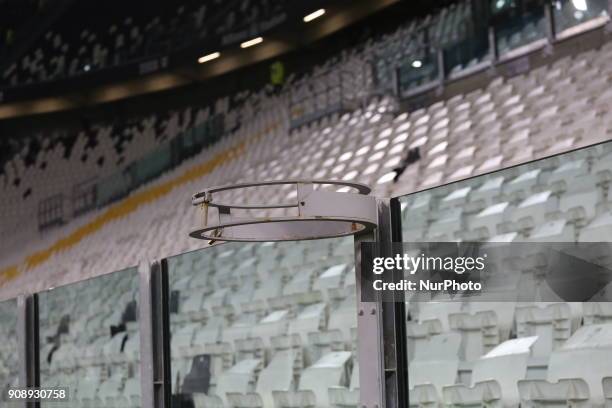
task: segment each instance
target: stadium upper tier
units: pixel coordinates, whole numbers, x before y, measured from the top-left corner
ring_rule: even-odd
[[[217,0],[206,2],[187,0],[172,3],[135,1],[127,3],[114,0],[102,3],[87,3],[74,1],[43,35],[32,44],[27,52],[12,64],[8,65],[2,75],[2,84],[12,86],[36,83],[64,78],[144,60],[148,58],[166,56],[191,46],[199,44],[216,45],[225,42],[224,36],[234,33],[238,34],[248,28],[260,27],[286,19],[286,1],[225,1]]]

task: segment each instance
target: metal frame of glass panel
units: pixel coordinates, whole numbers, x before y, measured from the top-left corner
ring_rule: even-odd
[[[17,298],[18,318],[18,323],[17,332],[19,351],[19,387],[36,387],[40,385],[39,335],[38,308],[38,297],[36,293],[29,295],[22,295]],[[37,408],[40,404],[23,402],[25,408]]]

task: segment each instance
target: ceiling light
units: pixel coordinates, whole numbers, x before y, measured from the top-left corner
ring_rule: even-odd
[[[220,57],[220,53],[219,52],[216,52],[200,57],[198,60],[199,63],[202,63],[213,60]]]
[[[326,9],[319,9],[305,16],[303,19],[304,22],[310,22],[324,15],[326,11],[324,10]]]
[[[258,37],[241,43],[240,47],[243,48],[247,48],[258,44],[262,42],[263,40],[263,38],[262,37]]]
[[[586,11],[588,10],[587,1],[585,0],[572,0],[572,3],[575,9],[579,11]]]

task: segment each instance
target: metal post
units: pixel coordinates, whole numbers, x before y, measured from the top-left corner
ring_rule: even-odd
[[[441,48],[439,48],[436,53],[438,68],[438,76],[439,86],[442,87],[446,78],[444,55],[444,50]]]
[[[488,36],[489,46],[491,57],[491,62],[493,66],[499,59],[499,51],[497,45],[497,39],[495,29],[493,26],[490,26],[488,30]]]
[[[40,386],[39,355],[39,342],[38,299],[37,294],[31,295],[22,295],[17,298],[18,318],[18,326],[17,331],[19,352],[19,387],[22,388]],[[39,408],[39,402],[24,402],[23,408]]]
[[[384,362],[387,406],[408,407],[408,403],[407,344],[407,339],[405,331],[406,320],[405,303],[405,297],[403,292],[393,293],[393,302],[387,301],[382,303]],[[401,228],[399,222],[393,223],[400,218],[392,215],[395,210],[399,211],[399,204],[397,200],[381,199],[378,202],[379,223],[378,234],[378,242],[383,256],[394,256],[393,242],[401,242]],[[388,279],[398,283],[403,277],[401,272],[396,272]],[[394,227],[398,227],[399,237]]]
[[[355,235],[355,243],[358,307],[358,355],[360,370],[360,408],[402,408],[408,406],[408,387],[405,324],[405,306],[403,294],[398,294],[394,302],[383,302],[381,298],[374,302],[361,302],[361,291],[361,250],[359,243],[377,241],[381,255],[389,256],[393,253],[392,242],[396,234],[392,230],[392,214],[393,202],[388,199],[381,199],[377,201],[378,211],[378,229],[373,233]],[[402,278],[398,276],[392,276],[393,281]]]
[[[360,408],[380,408],[387,407],[385,401],[384,356],[382,333],[382,302],[361,302],[361,242],[371,242],[375,240],[375,231],[356,235],[354,239],[355,245],[355,265],[357,296],[357,351],[359,364]]]
[[[401,76],[399,72],[401,68],[402,67],[398,66],[394,68],[392,72],[393,76],[392,80],[393,86],[392,92],[393,92],[395,96],[401,99],[403,98],[402,91],[400,83],[400,76]]]
[[[548,44],[552,44],[555,42],[556,36],[555,24],[554,17],[553,6],[552,2],[546,2],[544,5],[545,18],[547,31],[547,36]]]
[[[139,296],[140,305],[139,310],[140,341],[141,399],[143,407],[170,408],[170,363],[169,340],[168,293],[167,273],[160,262],[155,261],[151,263],[143,261],[139,266],[139,277],[140,281]]]

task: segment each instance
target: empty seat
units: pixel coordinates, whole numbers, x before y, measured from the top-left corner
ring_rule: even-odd
[[[612,303],[606,302],[586,302],[583,304],[584,312],[584,325],[588,325],[608,323],[612,323]]]
[[[484,238],[493,236],[497,234],[499,226],[509,221],[509,214],[511,214],[512,207],[509,202],[501,202],[503,203],[494,204],[486,208],[471,218],[469,222],[469,228]]]
[[[209,395],[194,393],[193,397],[195,408],[221,407],[228,406],[228,401],[227,397],[228,393],[233,393],[244,394],[252,392],[255,384],[255,372],[261,365],[261,360],[257,359],[246,359],[237,363],[228,370],[224,372],[220,375],[213,395]]]
[[[507,338],[509,330],[506,330],[506,335],[503,334],[498,321],[498,316],[495,310],[482,310],[473,314],[464,312],[462,313],[449,314],[449,320],[451,329],[460,333],[463,339],[462,358],[468,361],[472,361],[477,359],[491,350]],[[512,303],[508,306],[512,307]]]
[[[532,229],[542,224],[549,217],[557,211],[559,206],[557,198],[553,196],[551,191],[544,191],[527,197],[527,198],[518,204],[516,208],[512,211],[511,218],[515,224],[514,226],[515,230]]]
[[[551,354],[547,375],[547,380],[523,380],[518,383],[521,401],[524,405],[537,407],[562,406],[602,407],[605,403],[603,379],[612,375],[612,367],[609,363],[612,352],[612,325],[608,324],[583,326],[560,348]]]
[[[307,344],[308,333],[318,332],[326,325],[326,311],[327,307],[325,303],[316,303],[305,307],[295,318],[289,321],[288,334],[295,334],[299,335],[303,345]]]
[[[297,391],[277,391],[273,392],[275,405],[280,408],[305,408],[310,407],[325,408],[330,406],[328,389],[332,386],[347,386],[349,377],[348,373],[351,356],[350,352],[343,351],[328,353],[311,366],[305,369],[301,374],[298,386]]]
[[[332,407],[352,407],[356,408],[359,406],[360,398],[359,392],[360,388],[359,383],[359,367],[357,362],[354,362],[351,374],[350,382],[348,387],[334,386],[329,388],[329,399]]]
[[[266,347],[271,347],[271,338],[275,336],[283,335],[287,333],[289,310],[279,310],[270,313],[258,322],[252,329],[249,337],[260,338]]]
[[[526,378],[531,348],[536,341],[536,337],[525,338],[509,340],[501,344],[479,359],[473,366],[471,386],[459,385],[446,386],[443,391],[444,397],[444,403],[450,406],[485,406],[518,407],[519,401],[519,395],[517,385],[518,381]]]
[[[232,406],[248,408],[274,407],[273,391],[289,392],[294,384],[294,373],[296,368],[299,367],[301,355],[299,348],[291,347],[276,351],[269,364],[260,372],[257,380],[257,384],[253,393],[243,394],[228,392],[228,400]]]
[[[461,336],[456,333],[444,333],[426,338],[422,345],[416,348],[409,364],[408,380],[410,387],[409,395],[411,408],[429,404],[434,406],[442,402],[442,390],[444,386],[457,384],[459,374],[458,372],[460,364],[459,354],[461,345]]]
[[[612,241],[612,212],[606,212],[596,217],[585,227],[581,231],[579,235],[579,242],[608,242]]]
[[[547,303],[524,306],[517,306],[516,311],[516,328],[518,337],[528,337],[537,336],[537,341],[532,348],[533,355],[537,357],[548,357],[552,351],[561,347],[574,331],[571,307],[569,303],[561,303],[545,304]]]

